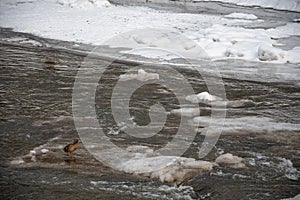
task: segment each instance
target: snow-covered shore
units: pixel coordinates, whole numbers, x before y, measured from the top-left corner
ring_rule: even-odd
[[[235,13],[225,16],[217,16],[201,14],[175,13],[164,11],[160,11],[143,7],[132,7],[114,6],[103,0],[58,0],[48,0],[22,1],[22,4],[17,0],[10,1],[5,0],[1,1],[0,26],[13,28],[16,31],[31,33],[43,37],[61,40],[100,45],[113,37],[129,31],[137,32],[141,29],[149,28],[173,31],[182,34],[199,46],[214,60],[223,59],[240,59],[253,61],[283,63],[289,62],[296,63],[300,63],[300,48],[298,47],[288,50],[282,50],[278,48],[283,44],[278,43],[276,39],[292,36],[300,36],[300,25],[297,23],[288,23],[287,25],[268,29],[254,29],[241,27],[240,25],[250,25],[264,21],[258,18],[254,15],[239,13]],[[114,47],[127,47],[131,48],[152,47],[164,49],[164,44],[167,39],[170,43],[173,39],[163,34],[159,34],[155,37],[147,38],[148,35],[138,36],[127,34],[126,38],[122,38],[123,42],[114,45]],[[194,45],[178,44],[174,47],[176,52],[185,57],[196,58]],[[158,58],[147,51],[136,53],[146,57],[151,57]],[[173,55],[159,55],[159,58],[177,58]],[[133,46],[129,46],[127,41],[132,41]]]

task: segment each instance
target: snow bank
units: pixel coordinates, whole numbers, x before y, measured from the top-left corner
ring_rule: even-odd
[[[57,0],[57,4],[58,3],[62,5],[67,5],[73,8],[85,9],[99,7],[97,8],[105,7],[109,7],[111,4],[106,0]]]
[[[220,165],[223,165],[228,166],[234,168],[245,168],[245,164],[243,162],[242,164],[243,158],[236,156],[231,155],[233,154],[227,153],[225,154],[224,154],[216,158],[215,162]]]
[[[266,8],[271,8],[279,10],[284,10],[295,11],[299,12],[300,10],[300,2],[296,0],[258,0],[260,1],[256,0],[193,0],[194,2],[199,1],[217,1],[227,3],[232,3],[237,5],[248,6],[258,6]]]
[[[299,29],[300,31],[300,26],[296,24],[292,25],[288,25],[274,29],[265,30],[261,29],[247,29],[240,27],[231,27],[220,25],[215,25],[205,30],[203,38],[199,40],[199,45],[204,49],[205,49],[209,56],[214,59],[220,59],[229,58],[242,59],[256,61],[270,61],[279,63],[292,62],[299,62],[300,59],[296,57],[291,51],[284,51],[274,47],[277,43],[273,38],[278,38],[282,37],[296,35],[300,32],[295,33]],[[283,31],[286,30],[286,33]]]
[[[253,14],[237,13],[233,13],[223,16],[226,18],[242,19],[254,20],[257,19],[257,16],[253,15]]]
[[[135,156],[131,159],[117,166],[118,170],[137,175],[147,176],[148,177],[158,179],[164,183],[174,183],[172,182],[180,183],[196,174],[207,172],[211,171],[215,164],[210,162],[197,160],[190,158],[171,156],[162,156],[152,155],[152,151],[148,148],[143,146],[135,146],[133,147],[128,147],[127,151],[134,153]]]
[[[233,13],[224,17],[210,15],[166,12],[140,7],[107,6],[106,0],[47,0],[25,1],[21,4],[16,0],[4,0],[0,2],[0,27],[10,27],[17,31],[26,32],[53,39],[86,43],[97,45],[106,44],[112,47],[124,47],[128,49],[135,49],[135,51],[121,50],[121,53],[128,53],[143,56],[149,58],[162,59],[169,60],[182,57],[185,58],[200,59],[209,57],[214,60],[225,59],[239,59],[262,62],[269,62],[284,63],[289,62],[296,63],[300,63],[300,57],[297,50],[281,51],[275,47],[279,45],[275,39],[279,38],[293,36],[299,36],[300,32],[300,24],[296,23],[288,23],[287,25],[266,30],[239,27],[243,22],[231,18],[250,19],[248,23],[256,23],[254,19],[256,16],[240,13]],[[114,41],[108,40],[115,36]]]
[[[137,80],[143,82],[145,82],[149,80],[159,80],[159,74],[155,73],[149,73],[143,70],[144,69],[139,69],[137,74],[124,74],[120,75],[119,79],[120,81]]]

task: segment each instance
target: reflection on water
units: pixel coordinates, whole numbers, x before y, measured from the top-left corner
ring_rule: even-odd
[[[236,169],[223,166],[216,167],[209,173],[195,175],[180,185],[165,185],[145,177],[131,175],[111,169],[94,159],[82,144],[74,153],[74,159],[68,158],[62,148],[78,136],[72,117],[72,89],[76,74],[84,55],[68,51],[44,47],[20,46],[2,42],[0,48],[1,69],[0,80],[1,162],[1,196],[5,198],[42,198],[49,197],[67,199],[74,197],[81,198],[120,199],[211,199],[277,199],[295,196],[300,188],[298,181],[299,177],[299,129],[287,129],[276,126],[264,131],[255,131],[261,127],[256,124],[260,117],[273,119],[271,126],[275,126],[276,122],[290,124],[299,124],[299,86],[295,80],[278,78],[267,65],[226,61],[220,61],[221,71],[225,76],[224,80],[228,100],[248,100],[252,102],[251,106],[230,107],[227,113],[231,126],[239,126],[234,131],[228,128],[226,135],[222,136],[213,150],[204,160],[214,161],[216,157],[224,153],[232,153],[245,159],[246,168]],[[165,127],[160,134],[150,140],[136,139],[119,130],[110,113],[109,100],[115,78],[124,70],[133,66],[115,63],[105,76],[106,86],[98,89],[96,106],[100,123],[113,142],[124,148],[130,145],[144,145],[159,149],[174,136],[179,119],[177,114],[170,114]],[[136,122],[141,125],[149,123],[149,116],[147,110],[156,97],[162,101],[167,111],[180,108],[169,90],[157,85],[148,85],[137,90],[130,105]],[[204,82],[190,69],[178,68],[179,71],[187,77],[197,93],[207,91]],[[205,137],[200,130],[190,148],[184,153],[185,157],[198,159],[198,149]],[[229,62],[231,66],[239,66],[235,70],[247,66],[264,68],[269,81],[263,81],[263,74],[257,75],[242,70],[233,72],[233,67],[226,72],[226,66]],[[202,116],[210,116],[210,105],[200,104]],[[254,123],[240,129],[242,123]],[[238,121],[244,117],[255,120]],[[73,44],[64,44],[70,49]],[[254,131],[246,128],[255,127]]]

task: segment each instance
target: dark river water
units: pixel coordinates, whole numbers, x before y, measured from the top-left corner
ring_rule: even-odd
[[[222,75],[228,100],[249,100],[250,104],[227,108],[228,125],[221,136],[214,148],[203,160],[214,161],[216,157],[224,153],[230,153],[244,158],[245,168],[237,169],[224,166],[215,167],[211,172],[197,174],[178,185],[161,183],[155,179],[123,173],[106,166],[91,156],[82,143],[74,154],[75,158],[71,160],[62,150],[64,146],[79,137],[72,116],[72,91],[76,75],[87,53],[92,47],[84,45],[75,48],[72,43],[43,39],[27,34],[15,33],[7,29],[1,29],[1,38],[14,37],[24,37],[40,42],[43,46],[37,46],[15,42],[0,41],[0,137],[1,149],[0,154],[1,166],[0,175],[1,199],[262,199],[280,199],[296,196],[300,191],[299,175],[300,165],[300,138],[299,119],[300,103],[299,66],[290,64],[275,66],[278,71],[274,71],[274,65],[232,60],[216,62]],[[158,99],[167,111],[178,108],[178,103],[171,91],[167,92],[163,86],[150,84],[137,90],[130,105],[131,113],[141,125],[149,123],[149,106]],[[101,81],[106,85],[98,88],[96,94],[96,112],[102,128],[107,134],[116,124],[111,116],[110,97],[117,77],[126,70],[137,66],[134,62],[123,63],[121,61],[112,63]],[[164,128],[158,136],[147,140],[130,137],[124,133],[110,136],[112,141],[123,148],[132,145],[145,145],[160,149],[175,133],[178,116],[170,114]],[[186,77],[197,93],[207,90],[204,80],[193,70],[182,66],[176,69]],[[183,156],[197,159],[198,148],[204,139],[199,131],[191,145]],[[261,124],[256,124],[260,117],[272,119],[273,123],[266,121],[268,128]],[[204,110],[200,115],[209,116],[210,112],[208,105],[200,105]],[[248,121],[238,122],[244,117],[250,117]],[[99,58],[99,62],[108,62],[103,58]],[[229,126],[240,127],[235,129]],[[105,48],[106,52],[112,51]],[[248,127],[248,123],[254,125]]]

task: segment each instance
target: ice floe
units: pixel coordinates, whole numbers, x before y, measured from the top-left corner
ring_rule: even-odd
[[[195,116],[199,116],[200,114],[200,109],[198,108],[179,108],[181,109],[177,109],[171,110],[171,113],[177,115],[191,117]]]
[[[277,122],[270,118],[264,117],[250,116],[246,117],[234,118],[226,118],[224,124],[220,124],[219,119],[213,119],[210,117],[204,116],[201,116],[193,118],[194,123],[197,125],[201,127],[208,127],[210,123],[212,123],[213,122],[216,126],[213,128],[221,128],[222,130],[222,134],[240,134],[248,134],[252,133],[259,134],[266,133],[264,134],[273,133],[287,131],[291,132],[292,131],[299,131],[300,129],[300,128],[299,124],[293,124],[289,123]]]
[[[210,94],[207,92],[202,92],[196,95],[190,95],[186,97],[186,100],[191,102],[194,103],[213,102],[212,101],[222,100],[221,99],[221,98]]]
[[[116,168],[121,171],[138,175],[141,175],[160,180],[162,182],[171,183],[175,182],[180,183],[196,174],[207,172],[211,171],[216,164],[210,162],[198,160],[191,158],[180,157],[174,156],[165,156],[153,155],[152,151],[146,147],[140,146],[136,146],[132,147],[128,147],[128,151],[132,152],[135,156],[124,163],[120,163]],[[147,153],[140,153],[145,152]]]
[[[189,178],[193,175],[198,174],[202,172],[208,172],[212,170],[213,164],[209,162],[203,161],[197,161],[193,159],[186,158],[180,157],[174,157],[156,156],[158,157],[153,157],[133,159],[123,164],[120,169],[125,172],[134,174],[139,175],[147,176],[151,178],[159,179],[162,182],[172,183],[175,182],[180,183]],[[164,167],[160,167],[162,162],[166,164]],[[157,165],[159,166],[157,169]]]
[[[151,73],[144,71],[146,70],[140,69],[139,69],[137,74],[129,73],[124,74],[120,75],[119,79],[120,81],[137,80],[143,82],[145,82],[149,80],[159,80],[159,74],[155,73]]]
[[[191,102],[194,103],[201,103],[212,106],[216,107],[229,108],[234,108],[251,107],[256,105],[256,103],[251,100],[244,99],[238,100],[224,100],[220,97],[213,95],[212,95],[207,92],[201,92],[201,93],[194,95],[190,95],[185,98],[186,100]],[[182,108],[179,110],[173,110],[172,112],[175,114],[183,113],[181,114],[184,115],[188,116],[192,115],[196,116],[196,113],[199,113],[196,108]]]
[[[244,163],[242,163],[243,159],[243,158],[236,156],[233,155],[229,153],[225,153],[227,154],[220,155],[220,156],[216,158],[215,162],[220,165],[223,165],[228,166],[234,168],[244,168],[246,167]]]
[[[49,150],[44,148],[40,150],[43,154],[45,154],[49,152]]]

